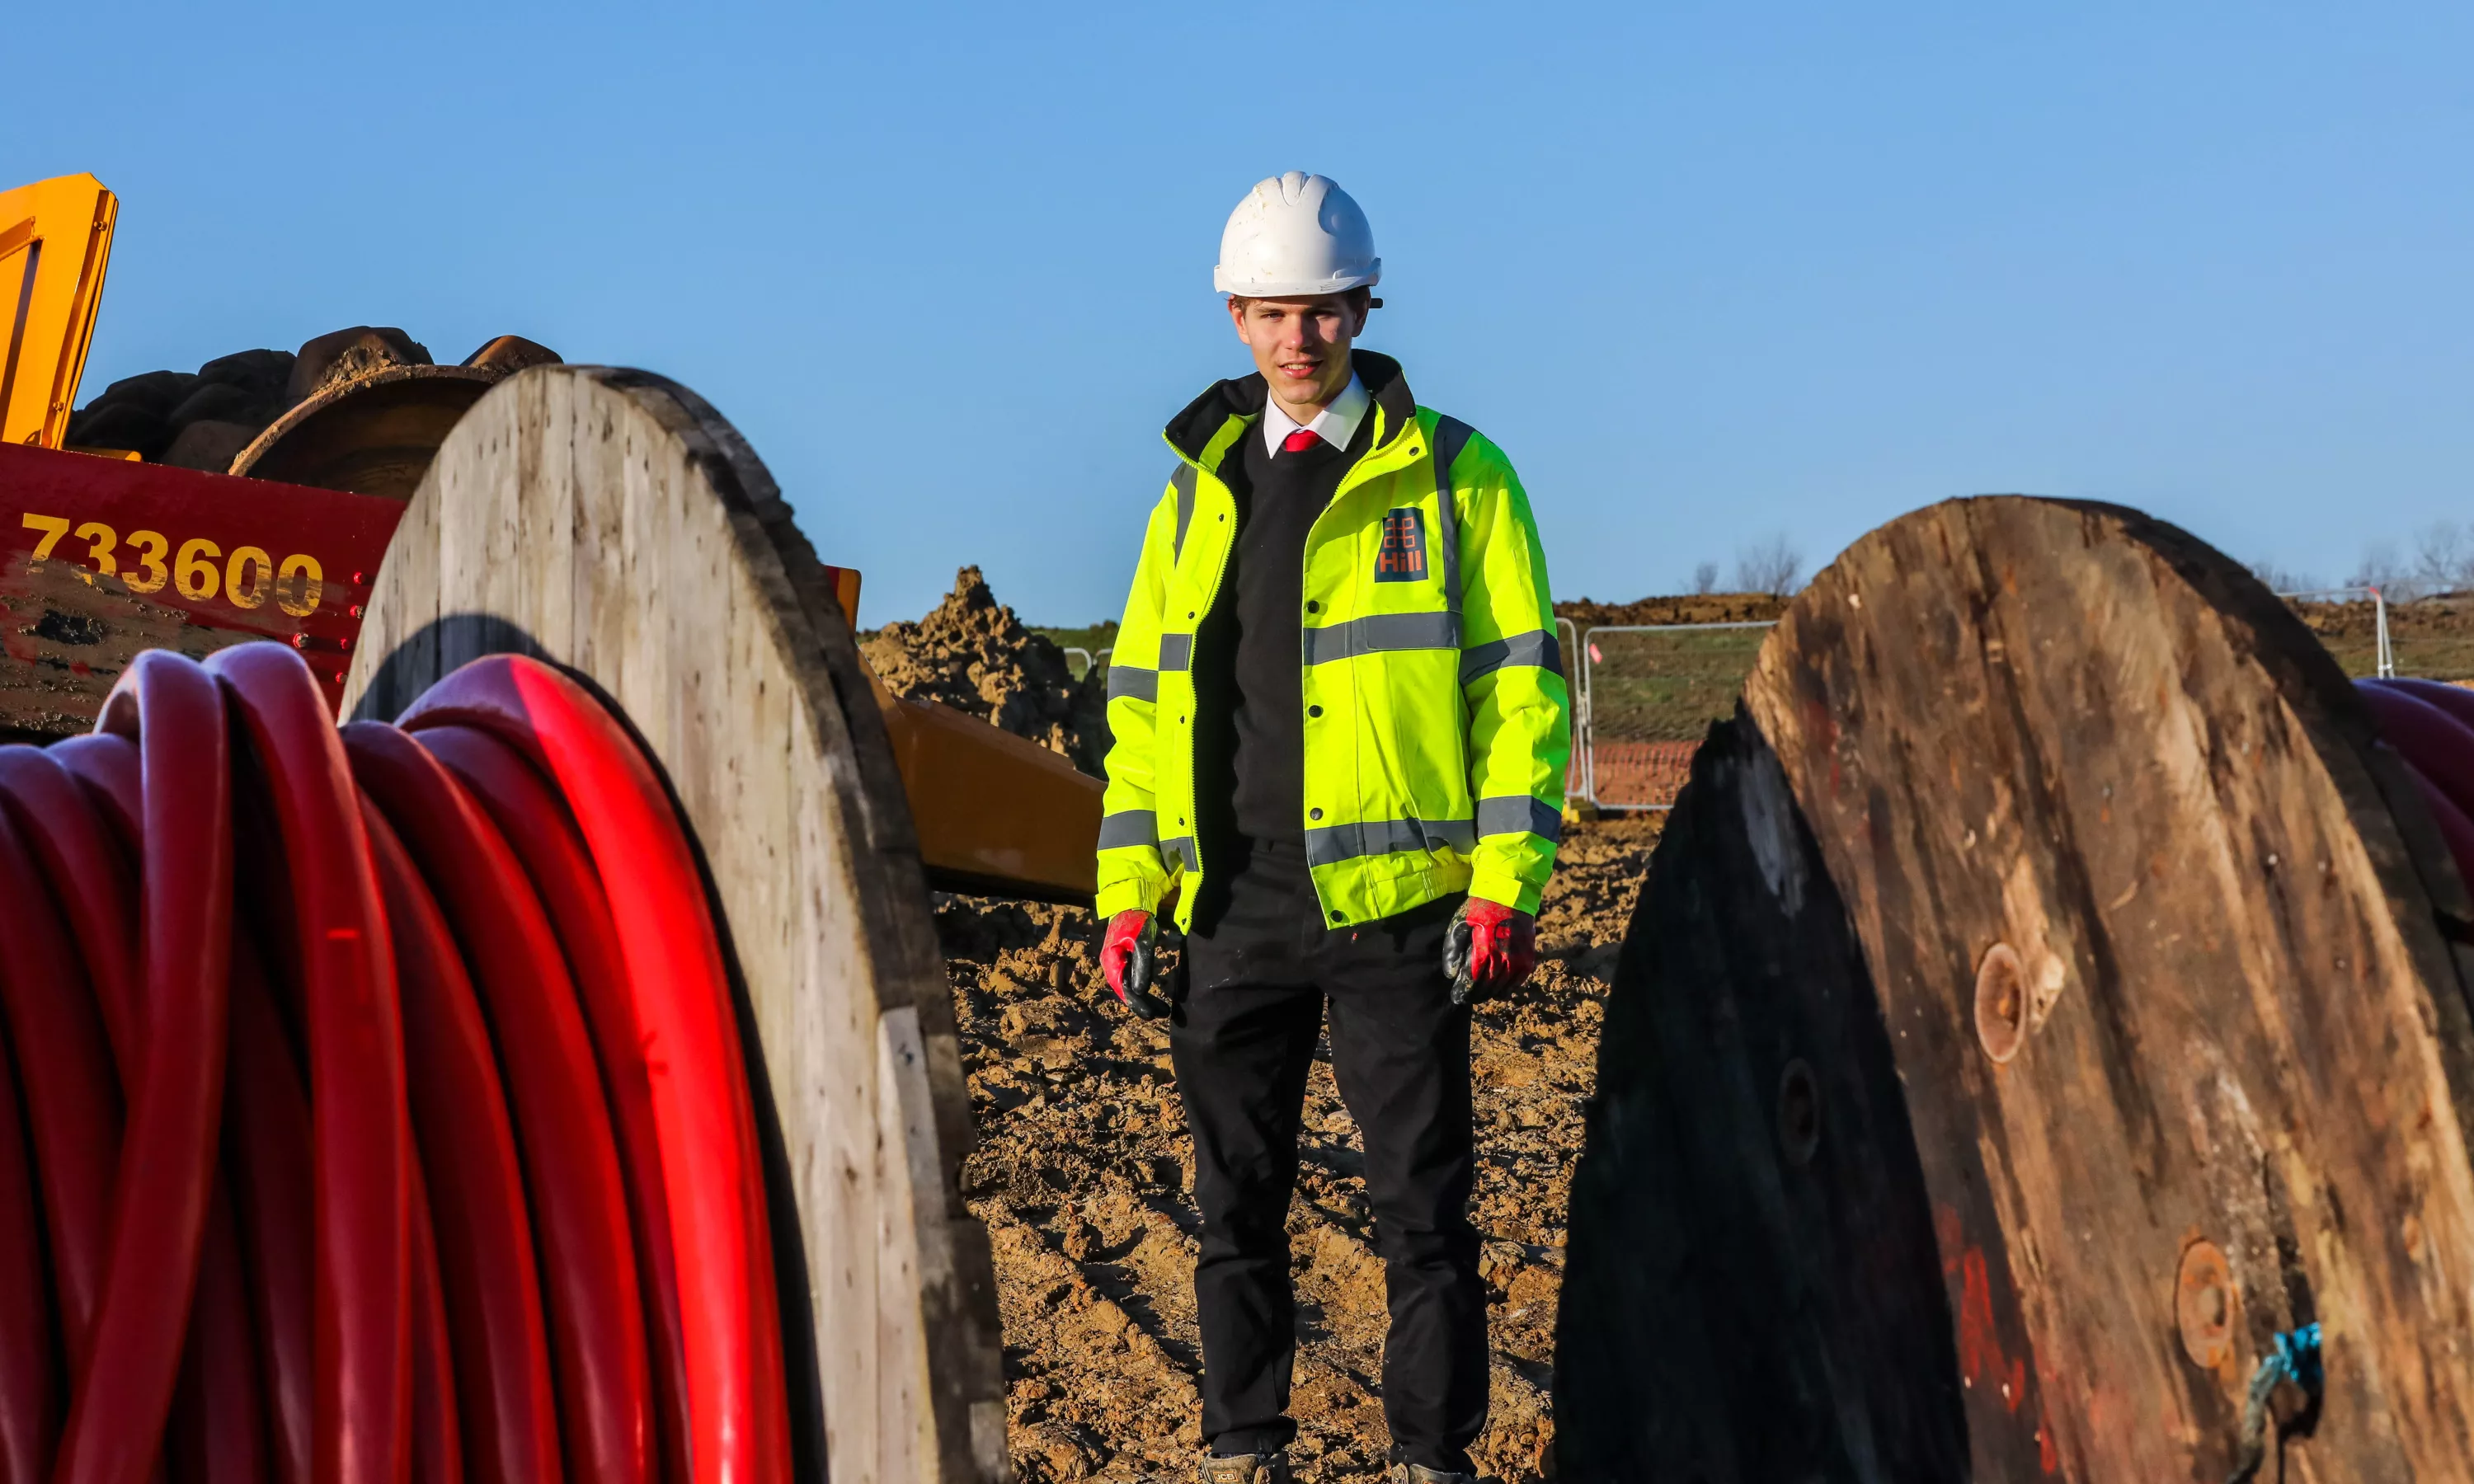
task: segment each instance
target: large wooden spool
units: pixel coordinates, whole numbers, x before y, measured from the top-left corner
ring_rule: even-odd
[[[1594,1480],[2223,1480],[2235,1467],[2246,1386],[2277,1332],[2324,1327],[2325,1400],[2310,1409],[2288,1388],[2263,1480],[2474,1480],[2473,907],[2413,786],[2336,665],[2287,609],[2238,566],[2178,530],[2119,508],[2003,497],[1939,504],[1863,538],[1799,597],[1763,650],[1735,719],[1713,729],[1661,846],[1616,971],[1587,1148],[1576,1176],[1557,1378],[1563,1477]]]
[[[950,1001],[910,819],[868,677],[830,581],[763,466],[731,426],[691,392],[642,371],[549,365],[496,386],[456,424],[419,485],[379,573],[347,686],[347,710],[388,720],[432,682],[481,654],[521,652],[558,661],[615,700],[661,768],[699,848],[735,971],[766,1140],[801,1479],[996,1481],[1007,1476],[997,1317],[986,1233],[961,1204],[956,1176],[970,1126]]]

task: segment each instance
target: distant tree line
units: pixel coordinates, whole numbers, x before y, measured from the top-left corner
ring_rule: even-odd
[[[1734,586],[1723,590],[1746,593],[1765,593],[1784,598],[1802,586],[1804,555],[1787,535],[1782,532],[1737,550]],[[1706,596],[1719,591],[1719,563],[1705,560],[1695,565],[1691,588],[1693,594]]]
[[[2455,520],[2439,520],[2415,533],[2405,550],[2393,539],[2370,543],[2350,577],[2332,585],[2310,573],[2287,569],[2267,559],[2251,562],[2251,570],[2264,584],[2280,592],[2307,591],[2331,587],[2377,587],[2389,602],[2409,602],[2440,594],[2474,590],[2474,531]]]

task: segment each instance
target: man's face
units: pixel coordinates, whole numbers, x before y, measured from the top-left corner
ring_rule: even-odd
[[[1231,299],[1229,309],[1239,336],[1249,347],[1256,368],[1266,378],[1273,395],[1286,407],[1320,408],[1338,395],[1351,376],[1349,350],[1355,336],[1363,330],[1367,310],[1353,301],[1364,295],[1336,294],[1297,299]]]

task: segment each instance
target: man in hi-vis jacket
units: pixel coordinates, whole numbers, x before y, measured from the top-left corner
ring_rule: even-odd
[[[1526,496],[1504,452],[1465,423],[1417,405],[1397,362],[1351,347],[1373,307],[1380,264],[1359,206],[1330,180],[1294,172],[1257,184],[1228,220],[1215,278],[1256,373],[1212,386],[1165,428],[1177,463],[1150,520],[1108,675],[1108,785],[1098,856],[1097,909],[1109,922],[1102,962],[1110,987],[1136,1014],[1172,1017],[1172,1061],[1195,1145],[1195,1192],[1204,1222],[1195,1282],[1202,1343],[1204,1484],[1287,1484],[1294,1335],[1287,1226],[1304,1087],[1327,1007],[1333,1073],[1359,1129],[1391,1315],[1382,1385],[1395,1482],[1442,1484],[1467,1479],[1488,1405],[1489,1365],[1478,1238],[1467,1216],[1473,1149],[1468,1002],[1517,987],[1534,968],[1534,915],[1555,860],[1568,747],[1567,700],[1541,547]],[[1185,952],[1174,985],[1153,986],[1156,917],[1172,899]]]

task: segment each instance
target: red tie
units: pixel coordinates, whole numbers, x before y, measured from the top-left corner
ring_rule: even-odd
[[[1283,452],[1298,453],[1310,450],[1320,445],[1322,442],[1319,435],[1308,429],[1300,428],[1287,435],[1281,446]]]

